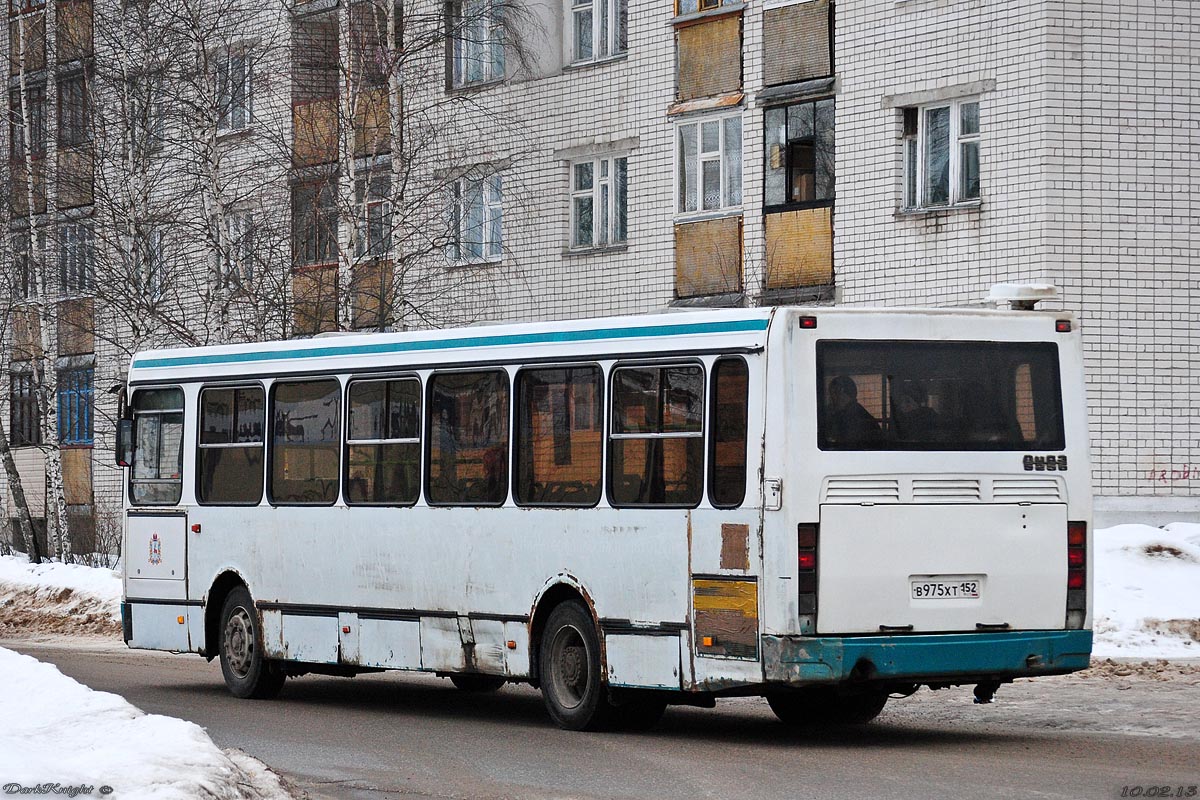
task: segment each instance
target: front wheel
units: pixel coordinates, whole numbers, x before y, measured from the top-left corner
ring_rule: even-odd
[[[876,718],[881,713],[888,699],[887,691],[871,691],[849,694],[840,694],[832,690],[822,689],[818,690],[806,690],[768,695],[767,700],[772,710],[783,723],[796,726],[849,725],[865,724]]]
[[[223,676],[229,690],[237,697],[263,699],[276,696],[284,684],[285,676],[276,664],[265,658],[262,645],[262,633],[249,592],[243,587],[238,587],[230,593],[224,604],[221,616],[221,640],[220,659]]]
[[[550,614],[539,648],[539,676],[544,703],[550,716],[559,727],[570,730],[598,730],[608,726],[612,714],[601,672],[598,635],[592,617],[579,603],[571,601],[558,605]]]

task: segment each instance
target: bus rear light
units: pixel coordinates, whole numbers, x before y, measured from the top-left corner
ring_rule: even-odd
[[[814,316],[804,316],[799,318],[799,328],[809,330],[817,328],[817,318]]]
[[[1084,521],[1067,522],[1067,584],[1066,627],[1070,629],[1082,629],[1086,617],[1087,599],[1087,526]]]
[[[1070,333],[1072,329],[1072,325],[1070,320],[1057,320],[1055,324],[1055,330],[1059,333]]]
[[[805,634],[815,633],[816,626],[815,620],[817,610],[818,560],[817,550],[819,526],[814,523],[800,523],[797,528],[798,557],[797,562],[797,596],[800,633]]]

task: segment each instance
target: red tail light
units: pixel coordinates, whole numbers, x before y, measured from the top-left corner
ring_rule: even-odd
[[[1067,585],[1066,628],[1082,629],[1086,617],[1087,597],[1087,524],[1083,522],[1068,522],[1067,531]]]
[[[798,555],[797,568],[798,612],[800,616],[800,633],[805,634],[815,633],[815,619],[817,608],[818,557],[817,552],[819,526],[815,524],[803,524],[798,524],[797,533]]]

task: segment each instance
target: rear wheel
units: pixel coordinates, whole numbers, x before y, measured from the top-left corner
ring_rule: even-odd
[[[840,694],[833,690],[823,689],[773,694],[767,696],[768,703],[775,714],[784,723],[795,726],[851,725],[868,723],[880,714],[886,703],[888,695],[883,691],[872,691],[849,694]]]
[[[262,633],[249,592],[243,587],[238,587],[230,593],[224,604],[221,616],[221,640],[220,659],[223,676],[229,690],[237,697],[266,699],[278,695],[286,678],[277,664],[265,658],[262,646]]]
[[[472,693],[487,693],[497,691],[507,682],[505,678],[496,676],[479,674],[455,674],[449,676],[453,685],[460,690]]]
[[[613,707],[608,703],[607,688],[602,681],[598,636],[591,615],[576,601],[560,603],[550,614],[541,641],[539,655],[539,676],[544,703],[553,721],[562,728],[572,730],[597,730],[606,727],[613,718]]]

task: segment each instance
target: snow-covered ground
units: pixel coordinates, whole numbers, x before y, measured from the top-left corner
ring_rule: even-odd
[[[1174,523],[1161,528],[1144,525],[1123,525],[1097,530],[1094,538],[1095,560],[1095,655],[1099,658],[1169,659],[1200,658],[1200,524]],[[68,632],[119,633],[120,576],[112,570],[57,564],[31,565],[21,556],[0,556],[0,635],[22,632]]]
[[[27,793],[120,798],[181,798],[290,798],[277,777],[258,761],[237,750],[221,751],[198,725],[178,719],[143,713],[115,694],[95,691],[60,673],[56,667],[0,647],[0,775],[4,794],[22,794],[32,787],[41,787]]]
[[[1161,528],[1136,524],[1120,525],[1096,531],[1095,541],[1095,595],[1096,599],[1094,655],[1099,658],[1118,657],[1163,659],[1200,658],[1200,524],[1173,523]]]
[[[47,562],[37,565],[32,564],[23,556],[0,556],[0,635],[17,635],[29,633],[97,633],[120,634],[119,604],[121,595],[121,576],[110,569]]]

